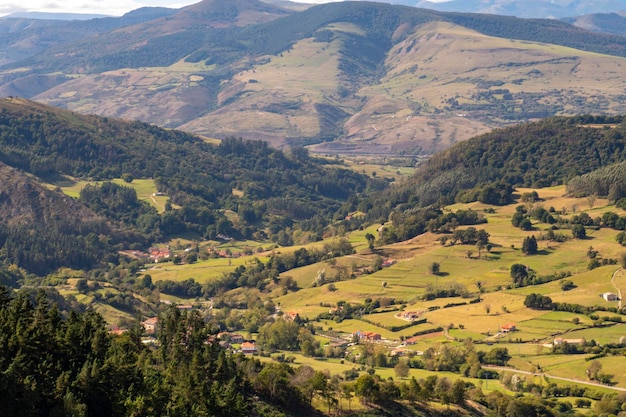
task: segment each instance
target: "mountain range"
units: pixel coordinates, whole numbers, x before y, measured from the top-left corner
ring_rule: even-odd
[[[580,0],[482,0],[455,0],[440,2],[436,2],[425,0],[414,2],[405,1],[398,3],[442,11],[480,13],[506,15],[527,18],[553,18],[557,19],[599,13],[609,13],[626,12],[626,0],[600,0],[596,1]]]
[[[265,140],[276,146],[308,145],[318,152],[405,155],[431,154],[493,128],[554,115],[617,114],[626,111],[622,65],[626,65],[626,37],[595,33],[556,20],[526,19],[492,15],[442,12],[406,6],[364,2],[338,2],[310,7],[286,2],[271,4],[253,0],[208,0],[180,9],[146,8],[120,17],[67,22],[4,18],[0,23],[0,96],[19,96],[80,112],[142,121],[217,138],[231,136]]]

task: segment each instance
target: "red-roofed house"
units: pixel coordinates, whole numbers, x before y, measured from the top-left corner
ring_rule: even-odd
[[[242,353],[247,354],[256,354],[257,352],[256,344],[253,342],[243,342],[241,345],[241,349]]]
[[[288,321],[294,321],[298,316],[298,312],[292,311],[288,311],[290,312],[286,312],[283,316],[284,319]]]
[[[500,329],[503,332],[507,333],[516,330],[516,324],[514,323],[507,323],[503,325],[502,325]]]

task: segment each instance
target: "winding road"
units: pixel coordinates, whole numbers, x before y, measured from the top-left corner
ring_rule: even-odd
[[[618,286],[615,282],[616,277],[620,277],[622,276],[624,272],[624,268],[620,268],[614,272],[611,279],[611,282],[615,289],[616,289],[618,297],[618,310],[621,310],[622,306],[622,296],[620,288]]]

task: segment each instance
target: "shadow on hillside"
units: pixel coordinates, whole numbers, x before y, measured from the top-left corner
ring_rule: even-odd
[[[77,181],[69,177],[68,177],[61,175],[53,175],[55,176],[50,176],[45,178],[44,180],[50,184],[57,187],[69,187],[74,186],[77,182]]]

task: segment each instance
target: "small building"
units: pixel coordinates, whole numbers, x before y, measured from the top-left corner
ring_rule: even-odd
[[[382,268],[390,267],[396,263],[396,260],[392,259],[388,259],[384,261],[383,261],[381,265]]]
[[[399,314],[399,318],[406,320],[412,321],[417,319],[420,317],[421,313],[417,311],[404,311]]]
[[[171,257],[171,253],[169,249],[153,247],[154,248],[150,248],[149,253],[150,260],[155,263],[161,262],[161,261],[169,259]]]
[[[617,301],[618,298],[616,294],[610,292],[606,292],[601,295],[604,300],[608,302],[611,301]]]
[[[511,332],[516,330],[516,324],[511,322],[512,323],[507,323],[501,326],[500,330],[505,333]]]
[[[381,340],[381,335],[377,333],[368,331],[360,332],[362,331],[357,331],[352,334],[357,336],[361,340],[370,341],[374,341]]]
[[[399,347],[392,350],[391,349],[390,356],[403,356],[407,354],[407,349],[406,349]]]
[[[289,311],[285,313],[284,312],[283,318],[287,321],[294,322],[299,316],[298,312],[293,311]]]
[[[253,342],[243,342],[241,345],[241,349],[242,353],[247,354],[257,354],[257,348],[255,342],[251,341]]]
[[[558,337],[554,339],[553,343],[555,346],[567,344],[568,345],[575,345],[580,346],[585,345],[586,341],[586,339],[582,338],[571,339],[567,339],[560,337]]]
[[[155,333],[158,322],[158,318],[156,317],[152,317],[154,318],[149,318],[145,320],[141,323],[144,328],[145,333],[149,334],[153,334]]]
[[[244,342],[244,338],[243,335],[235,333],[231,333],[233,334],[230,334],[230,342],[236,344],[240,344]]]
[[[109,331],[109,332],[111,335],[115,335],[117,336],[122,335],[127,332],[128,332],[128,329],[116,327],[117,326],[113,326]]]

